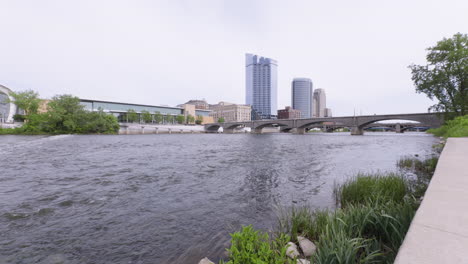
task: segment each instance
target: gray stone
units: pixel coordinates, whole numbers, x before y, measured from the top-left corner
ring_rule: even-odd
[[[316,250],[316,248],[315,244],[306,238],[299,236],[298,237],[299,245],[301,249],[304,254],[304,256],[309,257],[313,255]]]
[[[286,251],[286,255],[291,258],[294,258],[299,256],[300,255],[298,250],[297,249],[297,245],[292,242],[288,242],[287,245],[288,246]]]
[[[201,260],[200,261],[198,264],[216,264],[211,261],[206,257]]]
[[[309,260],[303,259],[298,259],[297,262],[297,264],[310,264],[311,262]]]

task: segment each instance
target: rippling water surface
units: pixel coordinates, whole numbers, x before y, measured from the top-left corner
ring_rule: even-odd
[[[395,170],[395,163],[399,157],[410,155],[429,155],[436,138],[418,133],[395,134],[391,133],[369,133],[363,136],[351,136],[347,133],[320,134],[314,133],[309,135],[275,134],[253,135],[248,134],[154,135],[128,136],[0,136],[0,263],[196,263],[206,255],[217,261],[229,243],[229,233],[238,229],[241,224],[254,224],[257,228],[270,229],[276,224],[275,207],[307,204],[313,207],[333,207],[332,193],[333,182],[340,182],[358,172]]]

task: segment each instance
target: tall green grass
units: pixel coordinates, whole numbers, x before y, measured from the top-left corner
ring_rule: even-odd
[[[405,180],[401,175],[391,173],[389,174],[376,173],[374,174],[359,174],[355,177],[338,186],[335,186],[334,191],[336,202],[340,204],[343,208],[351,204],[361,204],[369,202],[374,202],[380,200],[398,202],[402,202],[409,189]]]
[[[367,200],[360,203],[349,203],[345,208],[341,208],[334,211],[313,211],[306,207],[298,208],[292,208],[289,215],[284,215],[280,220],[281,232],[289,233],[293,237],[300,235],[305,236],[312,240],[317,242],[317,252],[313,258],[314,263],[376,263],[392,263],[404,238],[414,216],[417,206],[416,200],[410,199],[405,199],[399,202],[381,199],[382,200]]]

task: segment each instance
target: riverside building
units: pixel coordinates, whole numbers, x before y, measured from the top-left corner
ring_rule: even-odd
[[[194,105],[184,104],[179,107],[175,107],[151,105],[137,104],[105,101],[84,99],[80,99],[80,102],[87,111],[97,111],[102,110],[105,112],[110,113],[117,117],[120,122],[126,122],[125,118],[129,110],[132,110],[136,112],[140,119],[143,111],[148,111],[153,116],[157,113],[163,115],[163,123],[175,123],[174,117],[181,115],[187,116],[189,114],[196,117],[201,115],[203,118],[203,123],[212,123],[213,119],[209,116],[211,111],[202,109],[196,109]]]
[[[301,118],[301,111],[296,109],[291,108],[290,106],[286,106],[285,109],[278,110],[278,119],[297,119]]]
[[[246,104],[252,106],[252,119],[256,120],[259,119],[275,119],[277,116],[277,64],[276,60],[252,54],[246,54]]]
[[[292,82],[291,92],[292,92],[291,98],[292,102],[292,108],[300,111],[301,116],[298,118],[311,118],[313,110],[313,84],[310,78],[294,78]]]
[[[219,102],[218,104],[214,104],[209,106],[209,110],[211,110],[210,116],[212,117],[215,122],[220,118],[224,118],[225,122],[236,122],[251,121],[251,114],[252,108],[248,105],[244,105],[236,104],[225,102]]]
[[[14,99],[9,95],[12,91],[8,88],[4,86],[0,85],[0,123],[10,123],[14,121],[13,118],[17,111],[18,110],[15,104],[10,102]]]

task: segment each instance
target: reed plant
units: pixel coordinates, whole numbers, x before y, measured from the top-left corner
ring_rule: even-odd
[[[381,173],[377,173],[373,174],[360,174],[340,185],[335,185],[334,191],[336,202],[343,208],[351,204],[361,204],[380,200],[385,201],[402,202],[404,198],[408,193],[409,190],[405,179],[400,175],[392,173],[385,174]]]

